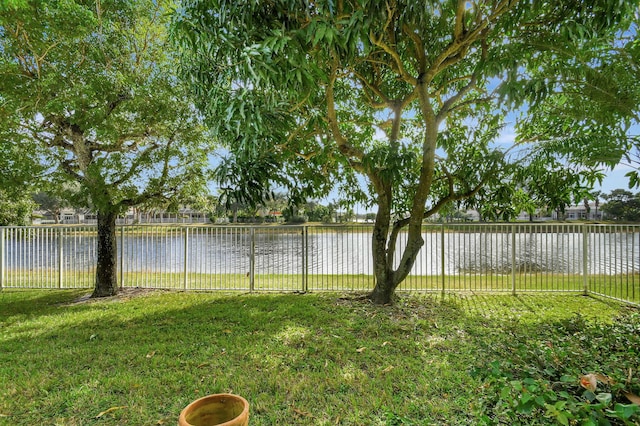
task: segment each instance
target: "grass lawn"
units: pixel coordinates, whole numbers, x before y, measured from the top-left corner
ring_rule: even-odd
[[[397,305],[378,307],[345,294],[224,294],[129,290],[114,298],[86,301],[87,290],[6,291],[0,292],[0,424],[77,425],[175,425],[181,409],[193,400],[211,393],[233,392],[249,400],[251,425],[405,425],[533,424],[584,423],[589,415],[605,417],[613,424],[640,424],[640,414],[623,399],[624,392],[640,394],[640,316],[636,310],[612,301],[578,295],[551,294],[438,296],[434,295],[402,295]],[[616,379],[616,383],[604,384],[592,397],[578,386],[580,374],[601,373]]]

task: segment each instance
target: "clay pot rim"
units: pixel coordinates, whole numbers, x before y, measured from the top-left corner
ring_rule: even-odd
[[[187,405],[181,412],[179,418],[179,424],[189,424],[186,419],[186,413],[193,407],[200,404],[206,400],[227,398],[239,400],[243,403],[243,411],[237,416],[233,419],[216,426],[228,426],[233,425],[236,419],[243,416],[248,416],[249,407],[249,403],[246,399],[239,395],[227,393],[221,393],[219,394],[213,394],[207,395],[196,400]]]

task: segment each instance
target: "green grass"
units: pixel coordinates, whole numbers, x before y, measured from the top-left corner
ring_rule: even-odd
[[[87,290],[7,291],[0,292],[0,424],[97,425],[175,425],[180,410],[193,400],[211,393],[232,392],[244,396],[250,403],[251,425],[378,425],[477,424],[489,414],[494,417],[494,390],[486,373],[500,361],[506,374],[543,372],[540,363],[554,369],[553,375],[577,376],[589,372],[613,373],[613,366],[637,375],[640,341],[635,347],[619,348],[607,340],[595,344],[590,338],[617,335],[610,330],[621,324],[640,324],[632,309],[611,301],[577,295],[544,294],[540,295],[402,296],[396,305],[380,307],[340,294],[230,294],[154,292],[137,295],[126,292],[119,297],[73,303]],[[543,415],[532,423],[545,423]]]
[[[432,292],[441,292],[443,288],[450,292],[511,292],[515,286],[516,293],[546,291],[584,292],[585,279],[582,275],[562,274],[531,274],[519,273],[514,275],[508,274],[471,274],[439,276],[409,276],[399,287],[399,291]],[[250,291],[251,285],[248,274],[221,274],[189,273],[185,284],[185,275],[180,272],[155,273],[147,272],[129,272],[124,274],[125,287],[137,287],[182,290],[209,290]],[[254,280],[254,291],[370,291],[374,286],[374,277],[369,275],[350,275],[346,274],[324,275],[311,274],[305,277],[300,274],[256,274]],[[587,286],[589,291],[625,300],[640,305],[640,274],[623,275],[592,275],[587,277]],[[56,271],[49,270],[36,273],[29,271],[13,271],[5,275],[5,288],[58,288],[60,277]],[[93,270],[82,272],[65,272],[62,277],[62,288],[93,288],[95,279]]]

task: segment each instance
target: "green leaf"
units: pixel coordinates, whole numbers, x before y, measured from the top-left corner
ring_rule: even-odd
[[[523,387],[523,386],[522,382],[518,381],[512,381],[510,382],[513,387],[516,391],[522,391]]]
[[[510,399],[511,394],[511,390],[510,388],[505,386],[505,387],[502,388],[500,394],[501,398],[505,400]]]
[[[606,406],[610,404],[612,400],[612,396],[611,393],[600,393],[595,396],[595,397],[598,401]]]
[[[312,44],[315,46],[324,38],[325,34],[327,31],[328,27],[323,24],[325,23],[320,23],[316,26],[315,33]]]
[[[569,421],[567,416],[568,415],[563,412],[561,412],[556,415],[556,418],[559,424],[567,426],[569,425]]]
[[[640,412],[640,406],[633,404],[624,404],[616,403],[614,407],[615,413],[621,418],[626,420],[630,418],[635,414]]]

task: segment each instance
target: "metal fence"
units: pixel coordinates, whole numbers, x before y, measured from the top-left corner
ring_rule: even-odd
[[[355,291],[372,289],[374,284],[371,248],[372,226],[235,226],[134,225],[118,227],[119,280],[122,287],[135,287],[192,290],[284,291]],[[556,224],[476,224],[425,224],[423,231],[424,245],[409,276],[398,289],[402,291],[435,291],[520,292],[543,291],[588,292],[640,304],[640,226],[630,225]],[[96,228],[91,226],[0,227],[0,288],[93,288],[96,259]],[[406,239],[406,234],[400,234],[397,259]]]

